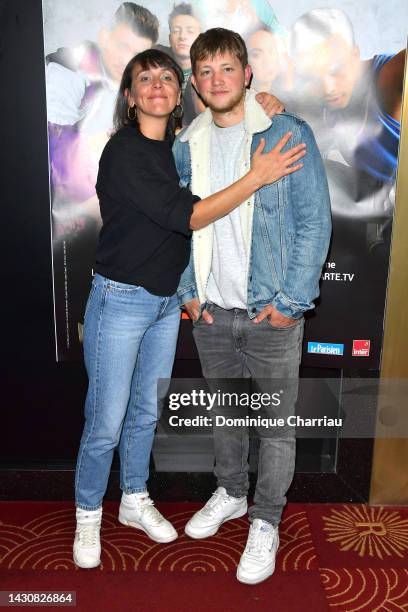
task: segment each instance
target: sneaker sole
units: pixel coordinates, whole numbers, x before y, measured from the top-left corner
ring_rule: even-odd
[[[237,569],[236,576],[238,581],[244,584],[253,585],[257,584],[264,581],[271,576],[274,572],[276,563],[274,562],[271,568],[269,569],[267,574],[259,578],[253,579],[240,576],[239,571],[239,565]],[[275,557],[279,548],[279,533],[277,536],[277,540],[275,553]]]
[[[99,559],[98,563],[90,565],[91,564],[83,564],[79,562],[75,556],[75,554],[73,554],[73,559],[76,566],[81,568],[84,569],[90,569],[98,567],[100,565],[101,561]]]
[[[236,576],[237,580],[241,583],[251,585],[256,585],[270,577],[274,573],[275,569],[275,565],[270,569],[266,575],[262,575],[262,577],[260,577],[253,579],[240,576],[238,571],[237,570]]]
[[[139,523],[133,521],[129,521],[122,516],[118,515],[118,520],[122,525],[140,530],[144,532],[150,539],[158,543],[168,543],[173,541],[178,538],[178,534],[176,534],[166,538],[158,538],[154,536],[150,533]]]
[[[227,517],[221,521],[221,523],[211,527],[211,529],[199,533],[195,532],[191,532],[187,522],[184,532],[191,538],[194,539],[203,539],[207,537],[211,537],[211,536],[216,534],[220,527],[227,521],[243,517],[247,512],[247,503],[244,509],[238,510],[233,514],[231,516]]]

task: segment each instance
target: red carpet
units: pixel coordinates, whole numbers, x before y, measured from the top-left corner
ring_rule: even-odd
[[[239,584],[235,578],[235,570],[247,536],[248,524],[246,518],[225,523],[215,537],[195,542],[183,534],[184,524],[200,504],[161,503],[157,505],[177,528],[181,537],[168,545],[152,543],[144,533],[120,525],[117,520],[118,503],[110,502],[105,503],[102,532],[103,564],[96,570],[77,570],[71,558],[74,527],[74,511],[71,503],[53,502],[1,502],[0,507],[0,568],[1,590],[71,590],[77,593],[77,610],[122,611],[126,610],[184,612],[195,610],[222,611],[271,610],[279,612],[330,610],[340,612],[408,611],[408,508],[372,508],[362,505],[291,504],[286,508],[280,529],[280,546],[275,574],[262,584],[252,587]]]

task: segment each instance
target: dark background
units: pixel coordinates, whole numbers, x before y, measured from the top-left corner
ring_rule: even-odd
[[[41,0],[1,0],[0,5],[0,156],[2,215],[2,315],[1,319],[2,375],[1,389],[2,403],[0,466],[0,499],[72,499],[73,468],[83,421],[82,413],[87,381],[83,363],[56,363],[55,356],[50,220],[47,131]],[[291,500],[338,501],[362,501],[367,499],[371,464],[371,441],[341,441],[336,474],[298,474],[290,493]],[[149,489],[157,497],[175,499],[205,498],[215,485],[211,474],[153,473]],[[197,363],[177,361],[176,372],[179,376],[197,376]],[[119,496],[117,471],[113,471],[108,496],[115,498]]]
[[[1,458],[3,462],[43,462],[53,458],[63,459],[72,456],[73,447],[72,430],[79,430],[82,419],[82,403],[87,382],[82,364],[56,364],[55,359],[49,197],[48,154],[43,43],[42,30],[42,10],[40,0],[15,0],[0,3],[0,53],[1,163],[3,224],[2,239],[3,258],[2,324],[3,422],[7,425],[2,429]]]

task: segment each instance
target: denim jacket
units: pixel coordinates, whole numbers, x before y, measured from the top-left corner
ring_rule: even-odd
[[[239,208],[242,228],[248,256],[247,285],[247,308],[249,317],[254,318],[266,305],[271,304],[284,316],[300,319],[305,311],[314,307],[313,301],[318,295],[321,270],[326,258],[331,234],[330,200],[324,167],[311,129],[306,122],[293,114],[283,113],[269,119],[255,99],[253,92],[249,91],[246,95],[244,121],[246,137],[242,159],[241,176],[249,170],[251,156],[262,138],[266,140],[265,151],[271,150],[285,133],[291,130],[292,136],[285,148],[289,148],[303,142],[307,148],[301,169],[259,189],[252,197],[242,203]],[[208,108],[185,130],[178,135],[173,147],[174,157],[182,186],[189,186],[193,193],[203,198],[211,195],[210,184],[210,138],[212,115]],[[205,302],[205,289],[211,269],[213,233],[213,223],[205,228],[194,231],[189,265],[182,275],[177,292],[180,304],[184,304],[194,298],[198,298],[201,308]]]

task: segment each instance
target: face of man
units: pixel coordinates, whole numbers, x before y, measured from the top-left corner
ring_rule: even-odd
[[[249,60],[255,80],[264,83],[272,83],[279,73],[279,60],[274,35],[270,32],[263,30],[259,30],[250,36],[247,44]]]
[[[115,81],[120,82],[124,69],[131,58],[138,53],[152,47],[153,41],[149,38],[137,35],[125,24],[119,24],[111,30],[105,28],[101,30],[98,38],[98,42],[102,56],[102,60],[109,77]]]
[[[210,109],[217,113],[225,113],[233,110],[243,102],[245,94],[245,88],[249,81],[251,73],[249,65],[244,69],[241,63],[237,57],[229,52],[223,54],[219,53],[212,57],[208,57],[203,60],[197,62],[192,81],[198,92]]]
[[[188,61],[191,66],[190,59],[190,50],[191,46],[200,33],[200,22],[192,16],[188,15],[177,15],[172,19],[171,24],[169,38],[170,45],[176,58],[180,60]]]
[[[356,46],[352,47],[338,34],[331,36],[323,42],[316,45],[299,56],[296,61],[296,70],[301,78],[309,84],[308,91],[313,95],[317,95],[329,109],[333,110],[346,108],[350,101],[355,86],[361,72],[361,66],[359,50]]]

